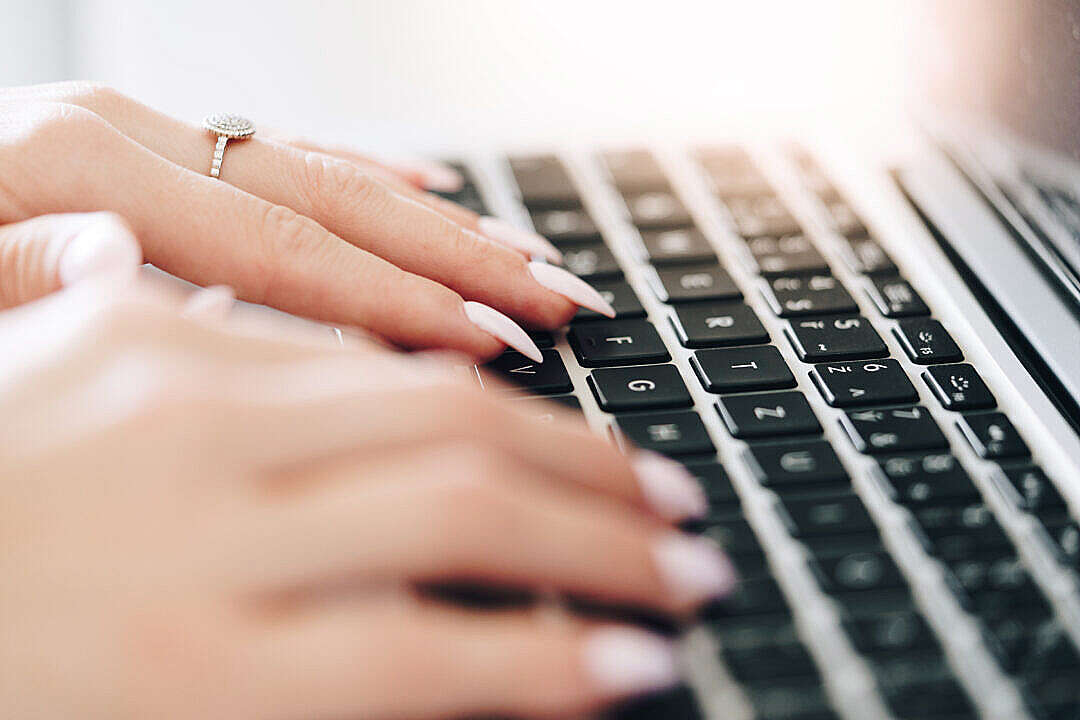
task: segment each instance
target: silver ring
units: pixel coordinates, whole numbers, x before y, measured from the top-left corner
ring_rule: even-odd
[[[206,117],[203,121],[203,127],[218,137],[209,174],[212,178],[219,178],[224,153],[229,140],[244,140],[254,135],[256,129],[253,122],[243,117],[237,115],[224,113],[214,113]]]

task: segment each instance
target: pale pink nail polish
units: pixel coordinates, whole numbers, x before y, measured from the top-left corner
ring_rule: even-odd
[[[633,460],[633,468],[645,498],[660,515],[670,520],[681,520],[691,518],[699,518],[705,515],[708,509],[708,502],[704,491],[694,476],[689,473],[681,464],[656,453],[644,451],[638,453]]]
[[[461,174],[452,168],[439,163],[425,163],[416,165],[416,170],[419,174],[425,190],[437,192],[454,193],[460,191],[464,185],[464,179]]]
[[[465,301],[464,308],[466,315],[471,322],[486,332],[492,335],[514,349],[538,363],[543,363],[543,356],[539,349],[525,331],[510,318],[498,311],[486,305],[473,301]]]
[[[705,537],[696,537],[673,531],[659,540],[653,547],[654,560],[661,575],[675,595],[693,602],[700,602],[726,595],[732,591],[736,581],[736,572],[729,559],[715,543]]]
[[[583,667],[594,686],[603,694],[609,696],[633,695],[661,690],[675,685],[679,680],[678,664],[672,643],[661,636],[638,629],[613,627],[596,630],[587,636],[583,648]]]
[[[234,291],[231,287],[223,285],[216,285],[199,290],[186,300],[182,313],[187,317],[192,318],[215,319],[224,319],[235,304],[236,296]]]
[[[501,219],[489,216],[481,217],[477,226],[480,232],[491,239],[533,257],[541,257],[551,262],[562,263],[562,253],[547,240],[538,234],[515,226]]]
[[[615,317],[615,312],[611,305],[591,286],[565,269],[545,263],[533,261],[528,264],[530,272],[539,284],[581,306],[592,310],[608,317]]]
[[[58,274],[61,284],[70,285],[92,276],[123,272],[134,272],[141,262],[141,251],[137,242],[127,227],[116,221],[104,216],[81,231],[68,243],[58,261]]]

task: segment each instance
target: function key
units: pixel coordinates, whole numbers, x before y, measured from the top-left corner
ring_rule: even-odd
[[[954,363],[963,359],[961,350],[939,321],[929,318],[916,318],[899,321],[893,332],[906,354],[912,362],[925,365],[940,363]]]
[[[592,240],[599,241],[601,237],[595,224],[588,212],[581,208],[561,209],[542,210],[531,213],[532,222],[536,232],[557,244],[562,242]]]
[[[1063,512],[1067,510],[1066,502],[1060,493],[1041,469],[1033,464],[1007,468],[1003,468],[1004,474],[1020,497],[1019,506],[1026,511],[1042,514],[1049,512]]]
[[[850,206],[841,199],[825,203],[832,228],[838,233],[845,236],[868,236],[867,230],[858,216]]]
[[[749,445],[748,451],[752,460],[751,464],[761,483],[771,487],[787,487],[808,484],[828,483],[849,488],[849,481],[841,463],[829,443],[823,440],[805,441]]]
[[[587,242],[562,247],[563,266],[572,273],[584,279],[605,277],[622,276],[622,271],[617,261],[607,246],[601,242]]]
[[[801,232],[801,227],[797,220],[790,213],[779,197],[770,194],[765,195],[725,198],[725,203],[730,213],[738,233],[746,239],[765,235],[781,235]]]
[[[679,198],[673,193],[669,191],[654,191],[625,196],[633,224],[641,229],[666,229],[686,226],[691,224],[691,217],[688,210]]]
[[[872,288],[869,294],[881,314],[890,318],[930,315],[929,309],[918,294],[905,279],[895,276],[878,276],[872,278]]]
[[[691,364],[706,390],[715,393],[728,393],[790,388],[796,385],[795,379],[777,348],[770,346],[757,346],[706,350],[695,352],[691,358]]]
[[[739,147],[715,147],[701,149],[697,154],[698,159],[709,178],[714,192],[723,197],[731,196],[763,194],[771,192],[771,186],[747,153]]]
[[[821,315],[856,312],[858,308],[854,300],[838,279],[830,275],[784,275],[775,277],[770,280],[766,298],[775,313],[781,317],[791,317],[811,315]]]
[[[948,447],[948,442],[941,430],[925,408],[918,406],[904,408],[852,410],[842,416],[841,423],[855,446],[860,452],[874,454],[927,449],[943,449]]]
[[[637,295],[628,283],[623,280],[597,280],[590,283],[595,290],[610,304],[615,311],[615,319],[621,319],[645,316],[645,311]],[[586,320],[607,319],[604,315],[590,309],[581,307],[573,318],[574,322]]]
[[[715,252],[701,231],[695,228],[688,227],[668,230],[642,232],[641,237],[649,259],[654,265],[679,264],[690,262],[716,261]]]
[[[980,457],[988,459],[997,459],[1021,457],[1028,457],[1030,452],[1026,444],[1012,423],[1002,412],[989,412],[964,415],[957,424],[961,431]]]
[[[747,239],[747,245],[757,265],[757,272],[767,277],[775,275],[798,273],[829,273],[829,267],[824,258],[806,235],[799,233],[778,236],[766,235]]]
[[[615,185],[622,192],[636,192],[669,189],[669,184],[664,172],[653,154],[645,149],[611,151],[604,154],[604,161]]]
[[[835,407],[901,403],[910,403],[917,399],[916,391],[898,362],[894,358],[868,361],[818,364],[813,368],[811,376],[827,402]]]
[[[648,366],[597,369],[589,374],[588,383],[602,409],[609,412],[629,411],[673,407],[689,407],[693,402],[677,368],[673,365]]]
[[[852,270],[857,273],[869,275],[888,274],[897,274],[897,267],[877,241],[869,237],[855,237],[853,238],[846,238],[845,259]]]
[[[548,348],[541,351],[544,362],[538,363],[515,351],[506,352],[485,366],[518,389],[534,394],[558,394],[572,391],[572,384],[564,364],[557,350]]]
[[[567,331],[567,339],[580,364],[585,367],[597,367],[666,362],[670,360],[666,347],[653,326],[647,320],[609,320],[575,324]]]
[[[845,316],[833,318],[811,319],[793,321],[786,332],[800,359],[805,362],[817,362],[840,359],[857,359],[883,357],[888,355],[887,347],[869,321],[859,316]]]
[[[669,455],[698,455],[713,453],[715,449],[699,416],[693,411],[679,411],[658,413],[638,413],[615,416],[616,427],[637,447]]]
[[[700,264],[694,265],[657,269],[650,278],[658,298],[663,302],[671,303],[703,300],[732,299],[742,297],[741,292],[725,269],[717,264]]]
[[[769,335],[751,308],[739,301],[715,301],[675,305],[672,323],[682,345],[691,348],[701,348],[737,345],[751,345],[769,342]]]
[[[950,364],[930,367],[923,373],[922,377],[940,402],[946,409],[960,411],[992,408],[996,406],[995,398],[975,369],[970,364]]]
[[[517,182],[523,202],[530,209],[562,207],[575,207],[580,205],[579,195],[563,164],[553,155],[512,157],[509,161],[511,170]]]
[[[733,437],[744,439],[806,434],[819,434],[822,430],[817,418],[803,394],[795,391],[722,396],[716,406],[728,430]]]

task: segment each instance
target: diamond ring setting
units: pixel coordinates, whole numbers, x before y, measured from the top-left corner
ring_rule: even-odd
[[[219,178],[225,150],[229,140],[244,140],[254,135],[256,129],[253,122],[241,116],[227,113],[214,113],[204,118],[203,123],[204,128],[218,137],[209,174],[214,178]]]

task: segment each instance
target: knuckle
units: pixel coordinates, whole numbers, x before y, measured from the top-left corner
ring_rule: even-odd
[[[256,302],[262,302],[272,294],[278,286],[284,284],[287,290],[289,284],[285,279],[289,270],[300,265],[294,261],[301,257],[318,257],[321,252],[329,265],[332,236],[316,222],[288,207],[265,203],[252,227],[255,236],[254,281],[251,291]]]
[[[355,208],[358,203],[368,207],[378,202],[382,186],[371,176],[352,163],[320,152],[308,151],[303,153],[298,183],[302,196],[315,214],[333,215],[346,208]]]
[[[92,134],[100,132],[106,125],[102,119],[93,112],[73,104],[51,102],[47,103],[35,103],[25,108],[17,130],[11,140],[12,144],[30,148],[39,147],[54,147],[57,143],[61,147],[68,147],[74,142],[84,142]]]
[[[72,81],[61,86],[60,96],[73,103],[99,111],[106,111],[117,107],[129,101],[125,95],[107,84],[96,81]]]

